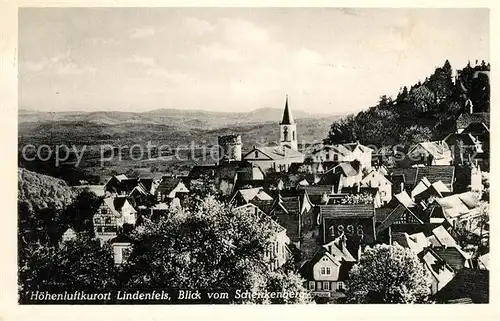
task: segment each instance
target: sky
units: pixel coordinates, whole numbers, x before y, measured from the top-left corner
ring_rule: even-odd
[[[287,93],[291,108],[313,113],[346,114],[373,106],[383,94],[395,96],[400,88],[423,80],[448,58],[454,69],[463,68],[469,59],[474,64],[476,59],[489,61],[489,9],[417,9],[299,8],[21,8],[18,16],[19,36],[19,108],[48,111],[128,111],[138,112],[162,108],[191,109],[217,111],[249,111],[266,107],[282,108]]]

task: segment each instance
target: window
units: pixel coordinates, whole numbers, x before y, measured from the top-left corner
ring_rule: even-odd
[[[344,283],[341,281],[340,280],[337,284],[337,290],[344,290]]]
[[[328,153],[326,153],[326,160],[329,160],[330,156],[330,154]]]
[[[315,290],[315,281],[309,281],[309,289],[311,290]]]
[[[338,161],[338,155],[336,154],[333,155],[333,160],[336,161]]]
[[[323,275],[330,275],[331,273],[331,268],[329,267],[321,267],[320,270],[320,274]]]
[[[295,140],[295,131],[292,131],[292,140]]]
[[[254,156],[256,158],[258,158],[258,151],[255,151]]]
[[[330,290],[330,287],[329,284],[330,286],[329,282],[323,282],[323,290]]]

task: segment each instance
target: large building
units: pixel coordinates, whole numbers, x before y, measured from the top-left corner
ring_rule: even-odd
[[[304,154],[298,151],[297,126],[293,118],[288,102],[288,96],[285,103],[285,107],[282,120],[279,124],[280,128],[280,142],[279,146],[254,147],[251,151],[244,156],[243,159],[253,164],[258,166],[265,172],[269,170],[279,172],[286,172],[292,163],[304,163]]]

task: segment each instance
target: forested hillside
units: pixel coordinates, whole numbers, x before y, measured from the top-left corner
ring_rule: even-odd
[[[24,243],[31,243],[35,242],[50,243],[57,242],[64,231],[69,227],[73,228],[76,232],[88,230],[91,225],[91,218],[95,210],[100,205],[100,199],[95,194],[88,190],[78,191],[66,184],[63,180],[49,176],[40,174],[22,168],[18,168],[18,210],[19,234],[20,240]]]
[[[490,89],[489,78],[490,64],[483,61],[472,67],[470,63],[463,69],[457,70],[457,74],[453,76],[453,69],[447,59],[443,66],[435,69],[434,73],[422,81],[409,87],[403,86],[395,99],[386,95],[381,96],[377,105],[355,115],[350,115],[333,122],[324,143],[331,144],[358,141],[364,145],[387,146],[393,146],[399,144],[409,145],[426,140],[442,139],[454,130],[455,122],[458,117],[465,109],[467,99],[471,100],[474,112],[489,112],[490,104]]]
[[[18,201],[30,211],[39,211],[48,208],[59,210],[63,209],[74,201],[76,195],[75,190],[68,186],[63,180],[49,176],[36,173],[30,171],[19,167],[18,172]]]

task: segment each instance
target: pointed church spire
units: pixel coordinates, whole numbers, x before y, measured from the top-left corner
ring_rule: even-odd
[[[288,106],[288,95],[286,95],[285,109],[284,110],[282,122],[279,124],[294,124],[294,120],[291,112]]]

